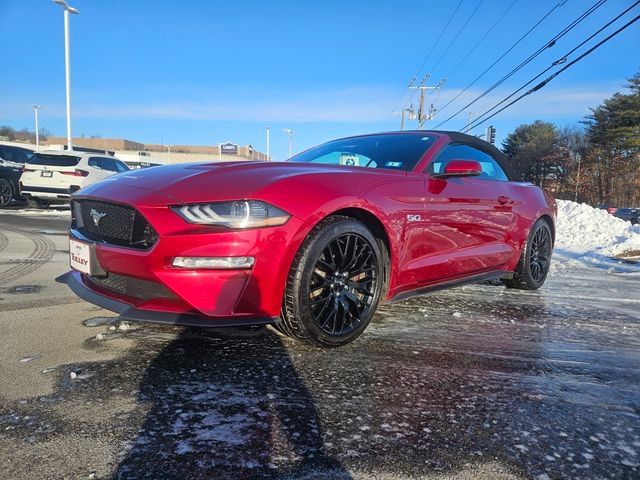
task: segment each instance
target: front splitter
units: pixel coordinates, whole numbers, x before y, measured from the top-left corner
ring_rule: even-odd
[[[212,328],[274,324],[280,321],[280,317],[243,317],[216,319],[204,318],[196,314],[183,313],[161,312],[139,309],[127,303],[113,299],[92,290],[87,287],[82,280],[80,273],[72,270],[56,278],[57,282],[67,284],[74,293],[84,300],[118,314],[121,320],[125,321],[151,323],[167,325],[197,327]]]

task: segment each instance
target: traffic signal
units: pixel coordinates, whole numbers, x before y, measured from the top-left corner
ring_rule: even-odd
[[[490,126],[486,128],[486,141],[492,144],[495,144],[495,139],[496,129],[492,126]]]

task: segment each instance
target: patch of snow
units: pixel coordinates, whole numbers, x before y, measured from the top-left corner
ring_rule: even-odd
[[[70,217],[70,211],[69,207],[60,206],[53,209],[42,209],[22,208],[18,210],[14,210],[4,209],[0,212],[3,214],[25,216],[53,216]]]
[[[20,362],[25,363],[29,363],[40,358],[40,355],[31,355],[33,356],[28,356],[20,359]]]
[[[105,325],[111,325],[116,322],[117,322],[119,317],[93,317],[83,321],[83,324],[87,327],[93,327]]]
[[[592,207],[586,204],[581,204],[571,201],[557,200],[558,212],[556,230],[556,248],[569,252],[581,254],[592,254],[608,256],[613,256],[640,249],[640,225],[633,226],[628,222],[611,215],[605,210]]]

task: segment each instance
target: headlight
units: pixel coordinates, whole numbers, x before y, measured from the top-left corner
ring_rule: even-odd
[[[202,204],[195,204],[175,207],[171,208],[186,221],[193,224],[214,225],[224,226],[229,228],[240,229],[282,225],[288,221],[290,215],[277,207],[261,201],[243,200],[239,201],[221,202]]]

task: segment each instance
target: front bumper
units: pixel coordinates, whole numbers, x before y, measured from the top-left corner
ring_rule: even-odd
[[[88,287],[82,277],[82,273],[75,271],[70,271],[56,278],[58,283],[66,283],[75,294],[84,300],[119,314],[120,319],[126,321],[154,323],[168,325],[199,327],[223,327],[271,324],[279,322],[279,317],[242,317],[226,319],[218,319],[214,321],[209,318],[205,318],[193,313],[184,313],[153,311],[137,308],[127,303],[97,292]]]
[[[22,185],[20,191],[21,195],[24,197],[28,197],[39,198],[54,201],[68,201],[72,192],[69,188],[48,187],[26,186]]]
[[[279,318],[285,286],[291,263],[310,226],[293,216],[285,225],[244,230],[233,230],[188,224],[167,206],[167,199],[158,194],[138,189],[124,187],[118,190],[119,200],[78,195],[73,198],[117,203],[135,208],[157,232],[157,238],[151,247],[144,249],[121,246],[90,240],[72,226],[70,233],[72,239],[91,244],[98,271],[91,276],[73,271],[64,281],[70,284],[74,278],[75,290],[87,290],[101,297],[91,297],[90,301],[102,306],[96,300],[107,298],[119,304],[104,307],[119,312],[129,306],[137,312],[149,312],[144,321],[159,314],[182,315],[199,318],[208,325],[269,323]],[[253,257],[256,261],[251,269],[225,270],[213,270],[178,268],[171,266],[174,257],[242,257]],[[111,288],[120,281],[122,288]]]

